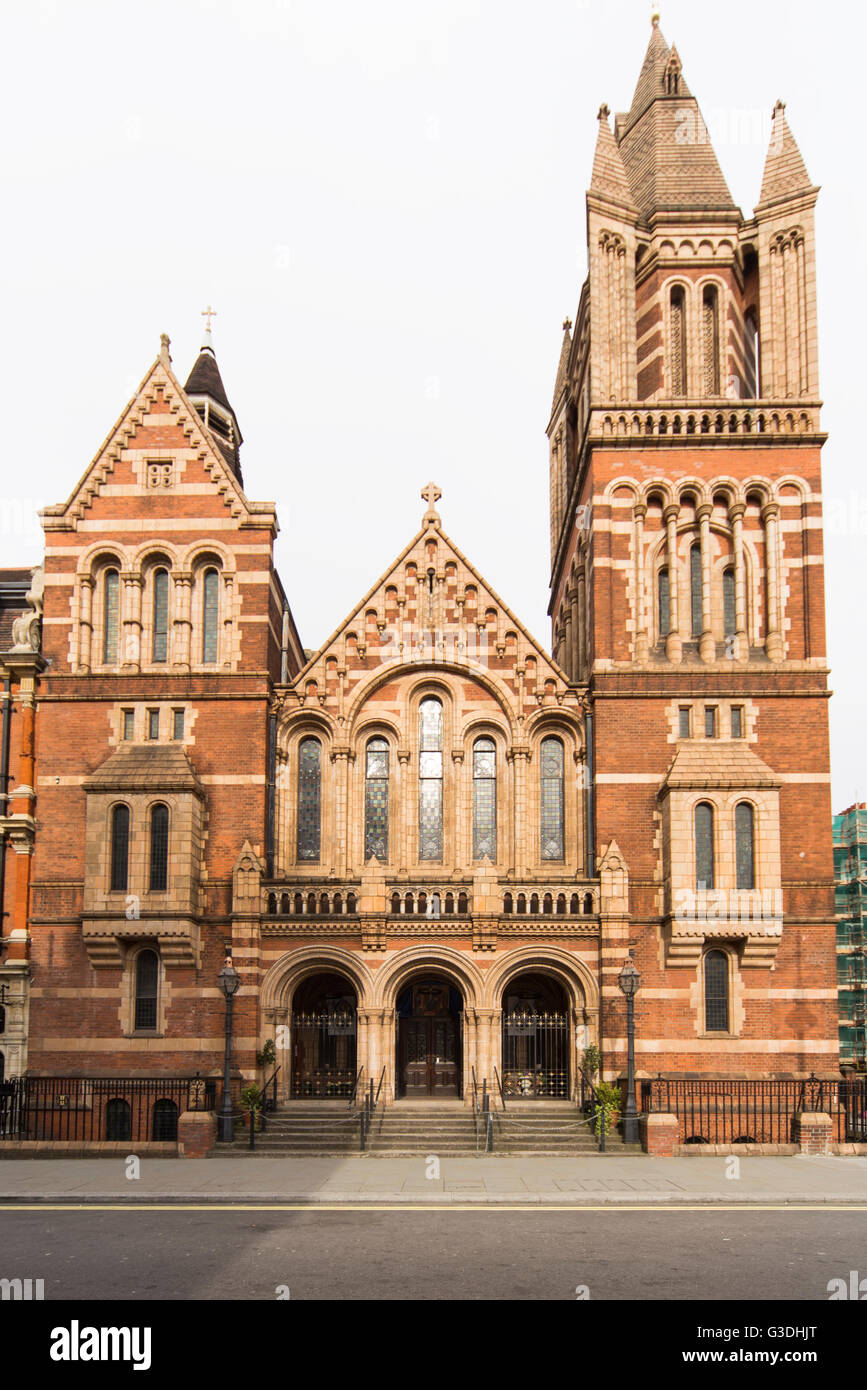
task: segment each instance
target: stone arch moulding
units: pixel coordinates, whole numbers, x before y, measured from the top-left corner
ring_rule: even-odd
[[[374,1007],[389,1009],[394,1007],[400,990],[409,979],[423,971],[442,974],[462,993],[466,1011],[480,1007],[484,994],[484,981],[478,969],[466,954],[449,947],[422,945],[397,952],[382,966],[376,977],[374,997],[371,1001]]]
[[[345,949],[324,944],[301,948],[287,952],[271,965],[260,984],[260,1008],[265,1019],[269,1010],[288,1014],[294,992],[307,976],[322,973],[337,973],[346,975],[356,992],[358,1009],[369,1006],[374,992],[373,977],[358,954]]]
[[[486,974],[484,982],[484,1008],[495,1009],[501,1008],[503,991],[511,979],[517,975],[531,971],[551,974],[565,989],[572,1008],[582,1016],[598,1011],[600,1004],[598,982],[586,960],[559,947],[531,945],[513,950],[496,959]]]

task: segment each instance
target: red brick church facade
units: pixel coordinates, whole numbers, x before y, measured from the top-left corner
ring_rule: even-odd
[[[616,978],[631,948],[640,973],[636,1053],[638,1074],[768,1077],[838,1071],[835,946],[823,578],[813,210],[817,194],[778,104],[759,204],[750,219],[734,206],[682,69],[655,23],[631,109],[610,123],[604,107],[587,204],[589,269],[574,325],[566,323],[550,425],[553,656],[542,648],[446,533],[431,484],[419,529],[317,652],[303,650],[273,559],[276,507],[249,499],[240,472],[241,434],[208,339],[184,386],[172,369],[168,341],[66,503],[46,509],[35,841],[29,919],[29,1021],[16,1069],[38,1075],[219,1076],[225,1006],[216,981],[228,945],[243,984],[235,1004],[234,1066],[246,1079],[262,1078],[255,1055],[273,1041],[284,1100],[344,1095],[358,1071],[383,1080],[384,1095],[467,1095],[473,1078],[518,1096],[575,1096],[584,1048],[598,1044],[607,1078],[626,1070],[625,1005]]]

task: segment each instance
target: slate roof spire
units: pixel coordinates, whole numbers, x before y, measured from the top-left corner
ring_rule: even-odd
[[[778,99],[774,107],[772,128],[759,203],[759,207],[802,194],[816,191],[810,180],[802,155],[787,122],[785,103]]]
[[[603,103],[598,114],[599,127],[590,186],[590,192],[615,203],[622,205],[634,214],[636,210],[631,188],[615,138],[609,125],[609,107]]]
[[[208,320],[199,354],[183,389],[207,427],[215,444],[243,487],[239,456],[239,450],[243,439],[234,410],[229,401],[214,352],[209,318],[216,312],[209,308],[205,313]]]

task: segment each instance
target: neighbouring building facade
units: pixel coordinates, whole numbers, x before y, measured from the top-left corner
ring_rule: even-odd
[[[606,1078],[626,1073],[626,1006],[616,978],[631,949],[640,974],[636,1052],[638,1075],[765,1076],[838,1073],[837,990],[824,617],[813,212],[816,194],[778,103],[759,205],[749,219],[734,206],[678,59],[655,25],[631,109],[611,126],[604,106],[588,199],[589,275],[563,341],[549,426],[553,656],[534,639],[443,528],[436,485],[426,485],[420,527],[317,652],[303,650],[274,563],[275,505],[250,501],[241,478],[239,428],[208,338],[185,386],[173,372],[168,341],[67,502],[46,509],[42,655],[30,652],[27,681],[38,678],[38,776],[15,806],[30,854],[36,829],[28,937],[17,937],[29,1012],[26,1065],[34,1075],[218,1076],[222,1068],[224,1003],[216,979],[228,948],[243,983],[235,1003],[234,1061],[243,1077],[262,1077],[256,1058],[272,1042],[283,1100],[349,1096],[362,1072],[394,1097],[469,1097],[476,1084],[529,1100],[574,1097],[585,1047],[599,1046]]]
[[[867,803],[856,803],[833,817],[833,849],[836,885],[837,941],[837,957],[839,998],[840,1061],[843,1069],[867,1070],[867,935],[865,931],[865,886],[867,882]]]

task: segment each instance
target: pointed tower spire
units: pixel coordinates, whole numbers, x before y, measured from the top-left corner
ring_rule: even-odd
[[[215,443],[239,480],[243,484],[238,451],[243,440],[237,418],[226,393],[213,348],[210,320],[217,313],[209,306],[203,313],[207,321],[200,352],[183,389],[208,429]]]
[[[785,103],[778,99],[774,107],[772,128],[758,207],[763,207],[774,202],[814,190],[801,153],[787,122]]]
[[[609,201],[613,201],[628,208],[631,213],[636,211],[631,188],[616,141],[609,125],[609,107],[603,103],[598,114],[599,127],[590,186],[590,192]]]
[[[568,367],[572,346],[572,339],[571,335],[572,321],[567,317],[563,323],[563,338],[557,372],[552,407],[552,414],[555,409],[568,379]]]

